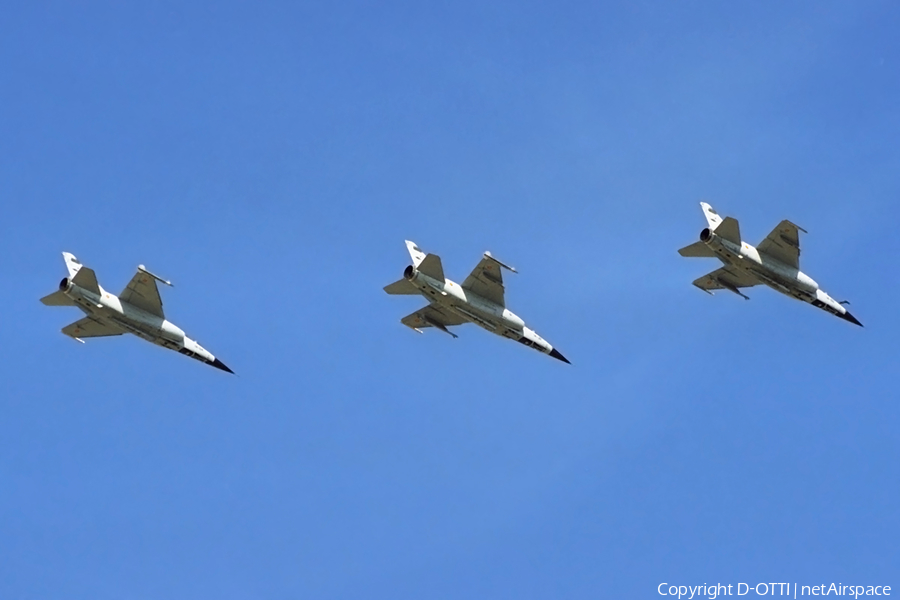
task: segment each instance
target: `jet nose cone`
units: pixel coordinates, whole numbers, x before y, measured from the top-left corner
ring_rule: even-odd
[[[862,323],[857,320],[849,311],[845,311],[844,315],[839,315],[840,317],[841,318],[862,327]]]
[[[215,359],[213,362],[207,363],[214,367],[232,374],[235,373],[229,368],[219,359]]]
[[[550,356],[555,358],[568,364],[571,364],[569,360],[564,357],[559,351],[554,348],[549,354]]]

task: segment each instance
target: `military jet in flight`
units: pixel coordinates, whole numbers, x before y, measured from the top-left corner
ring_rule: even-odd
[[[394,295],[422,295],[429,301],[429,305],[401,319],[401,323],[420,333],[422,328],[433,327],[454,337],[459,337],[450,331],[449,327],[471,322],[497,335],[514,340],[564,362],[570,363],[561,353],[525,325],[523,320],[506,308],[501,268],[516,273],[515,269],[494,258],[489,252],[485,252],[481,261],[461,285],[445,278],[440,257],[433,254],[425,254],[412,241],[405,241],[413,264],[406,267],[402,279],[385,287],[386,293]]]
[[[742,241],[737,220],[730,217],[721,218],[709,204],[700,202],[709,226],[700,232],[700,241],[678,250],[683,257],[714,257],[719,259],[725,266],[696,280],[692,283],[705,292],[712,294],[712,290],[724,289],[748,299],[740,290],[761,284],[765,284],[779,292],[815,306],[856,325],[863,325],[843,306],[849,302],[837,302],[821,289],[815,281],[799,270],[799,231],[806,231],[787,220],[782,221],[757,248]]]
[[[59,290],[40,299],[42,303],[49,306],[76,306],[88,316],[63,328],[63,333],[83,343],[83,338],[115,336],[130,333],[150,342],[175,351],[227,372],[234,372],[188,336],[179,328],[165,318],[156,281],[172,286],[170,282],[152,274],[140,265],[137,272],[120,296],[112,295],[99,285],[94,271],[82,265],[71,253],[62,252],[70,276],[61,279]]]

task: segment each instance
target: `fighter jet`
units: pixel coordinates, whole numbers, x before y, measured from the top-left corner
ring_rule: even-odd
[[[571,363],[562,354],[525,325],[523,320],[506,308],[501,268],[516,273],[515,269],[501,262],[486,252],[477,266],[461,285],[445,278],[440,257],[433,254],[426,254],[418,248],[414,242],[405,241],[413,264],[406,267],[402,279],[385,287],[386,293],[394,295],[422,295],[429,301],[429,305],[401,319],[401,323],[420,333],[422,328],[433,327],[455,338],[459,336],[449,331],[449,327],[471,322],[497,335],[514,340],[564,362]]]
[[[171,287],[171,283],[149,272],[142,265],[119,297],[109,293],[99,285],[94,271],[82,265],[71,253],[62,252],[70,276],[61,279],[59,290],[40,299],[42,303],[49,306],[76,306],[88,316],[63,328],[61,332],[83,343],[83,338],[115,336],[130,333],[155,344],[173,350],[227,372],[234,372],[188,336],[179,328],[165,318],[159,293],[156,284],[157,280]]]
[[[678,251],[683,257],[717,257],[725,266],[696,280],[693,284],[711,295],[713,290],[724,289],[748,299],[740,290],[761,284],[765,284],[779,292],[815,306],[856,325],[863,325],[843,306],[849,302],[837,302],[821,289],[815,281],[799,270],[799,231],[806,231],[787,220],[782,221],[757,248],[742,241],[737,220],[730,217],[721,218],[709,204],[700,202],[709,226],[700,232],[700,240]]]

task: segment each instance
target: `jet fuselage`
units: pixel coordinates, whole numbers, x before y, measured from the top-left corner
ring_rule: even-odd
[[[404,277],[416,286],[419,291],[429,302],[456,314],[466,321],[472,322],[491,332],[516,341],[567,362],[552,346],[531,329],[525,326],[524,321],[510,310],[504,307],[464,289],[458,284],[448,279],[440,281],[420,272],[411,265],[404,270]]]
[[[186,335],[183,330],[170,321],[149,313],[126,302],[121,301],[119,297],[108,292],[98,285],[99,294],[79,286],[67,277],[60,282],[59,289],[81,310],[87,315],[99,321],[109,323],[154,344],[176,351],[187,356],[229,372],[231,371],[198,343]]]
[[[717,235],[707,227],[700,233],[700,240],[708,246],[724,264],[750,274],[771,288],[783,294],[821,308],[837,316],[858,324],[853,318],[848,318],[848,311],[819,287],[816,281],[798,269],[782,263],[760,252],[753,246],[744,242],[739,245]]]

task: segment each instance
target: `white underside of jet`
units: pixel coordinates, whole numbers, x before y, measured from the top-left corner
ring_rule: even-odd
[[[699,241],[679,250],[680,255],[687,257],[717,257],[725,266],[694,281],[694,285],[710,294],[716,289],[725,289],[748,299],[741,289],[764,284],[783,294],[813,305],[857,325],[862,325],[847,309],[819,287],[818,283],[799,269],[799,231],[804,231],[789,221],[782,221],[758,248],[741,240],[738,221],[728,217],[722,219],[708,203],[700,203],[709,224],[701,233]]]
[[[569,364],[567,359],[533,330],[527,327],[522,319],[506,308],[505,303],[501,269],[516,271],[485,252],[481,261],[462,285],[445,278],[440,259],[437,255],[423,253],[412,241],[405,241],[413,262],[404,272],[404,278],[384,288],[387,293],[397,295],[422,295],[429,301],[429,305],[400,320],[403,324],[421,333],[423,328],[433,327],[457,338],[448,328],[465,323],[473,323],[495,334],[517,341]]]
[[[115,336],[130,333],[152,343],[175,351],[230,373],[234,373],[212,354],[186,335],[183,330],[165,318],[156,282],[170,283],[150,273],[140,265],[137,273],[120,296],[109,293],[100,286],[92,269],[83,266],[72,254],[64,251],[63,255],[70,275],[60,282],[59,290],[40,299],[47,306],[76,306],[85,313],[86,317],[62,329],[63,333],[81,342],[86,338]]]

